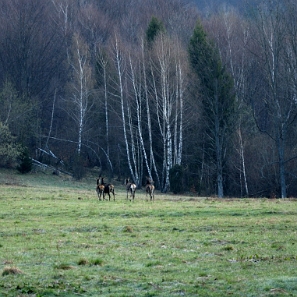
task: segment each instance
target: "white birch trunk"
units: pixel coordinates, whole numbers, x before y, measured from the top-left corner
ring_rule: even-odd
[[[106,71],[107,63],[106,61],[102,61],[103,74],[104,86],[104,101],[105,117],[106,135],[106,152],[109,159],[110,152],[109,143],[109,118],[108,105],[108,101],[107,82],[107,75]]]
[[[53,102],[52,109],[51,118],[49,131],[47,139],[45,146],[46,149],[48,149],[48,146],[49,140],[51,136],[53,123],[54,115],[55,108],[56,96],[56,90],[55,90]]]
[[[172,167],[172,139],[170,121],[172,108],[170,95],[169,88],[169,78],[168,80],[169,72],[168,74],[169,68],[169,62],[170,52],[165,51],[170,49],[166,47],[164,42],[163,37],[161,41],[160,47],[159,58],[158,56],[159,62],[161,79],[162,109],[163,107],[162,113],[163,120],[164,150],[164,177],[165,181],[163,189],[164,193],[168,191],[170,187],[169,175],[169,171]]]
[[[131,78],[134,94],[135,101],[136,105],[137,125],[138,129],[138,135],[141,147],[143,154],[146,167],[150,178],[152,179],[152,174],[147,155],[145,148],[142,132],[142,127],[141,112],[142,114],[141,105],[141,86],[137,87],[137,84],[135,75],[135,71],[133,67],[132,62],[131,55],[129,58],[131,74]]]
[[[78,105],[79,109],[78,124],[79,128],[78,129],[78,147],[77,152],[79,156],[81,153],[82,141],[82,137],[84,121],[85,113],[86,113],[87,103],[86,99],[84,96],[85,90],[84,90],[86,86],[85,83],[85,66],[86,62],[85,58],[81,55],[79,46],[78,41],[79,40],[76,40],[77,48],[78,70],[77,68],[79,81],[78,80],[79,86],[79,90]]]
[[[123,129],[124,138],[125,142],[128,165],[133,180],[138,180],[138,176],[137,172],[134,172],[132,165],[130,154],[130,150],[127,133],[126,124],[125,108],[124,101],[124,91],[123,78],[124,68],[122,59],[121,55],[117,38],[116,37],[115,44],[115,51],[116,59],[115,61],[118,78],[119,95],[120,99],[121,106],[121,110]],[[131,124],[130,127],[131,129]]]
[[[75,122],[77,126],[77,154],[80,155],[81,153],[83,139],[83,135],[86,117],[89,108],[93,107],[92,106],[89,101],[89,98],[91,86],[91,69],[88,63],[88,49],[78,35],[75,35],[74,38],[72,55],[68,57],[69,59],[69,63],[73,71],[73,80],[71,85],[72,89],[72,96],[70,100],[74,108],[70,108],[67,112],[72,117]]]
[[[152,176],[150,174],[153,168],[156,175],[157,180],[157,184],[160,185],[160,180],[156,165],[153,149],[152,124],[151,126],[151,115],[149,102],[148,87],[147,81],[145,57],[144,48],[144,42],[143,40],[141,45],[142,49],[142,67],[144,86],[144,93],[146,105],[147,116],[147,120],[149,139],[149,168],[151,168],[151,171],[147,173],[149,173],[149,177],[153,180]]]
[[[239,154],[241,162],[241,169],[243,177],[243,182],[244,184],[245,194],[248,198],[249,196],[249,192],[247,180],[246,168],[245,161],[244,146],[242,137],[241,128],[239,127],[238,131],[239,149]]]
[[[180,107],[177,111],[179,115],[179,127],[178,134],[179,132],[179,137],[177,145],[177,149],[176,164],[181,165],[182,160],[183,140],[183,105],[184,107],[183,96],[184,92],[183,87],[183,75],[180,60],[178,60],[177,69],[177,74],[176,74],[178,79],[177,82],[178,87],[177,90],[178,94],[177,99],[176,106]]]
[[[159,134],[161,137],[163,145],[163,156],[162,175],[161,182],[163,192],[169,191],[170,187],[169,172],[173,165],[177,164],[181,165],[182,160],[183,138],[183,105],[184,87],[182,67],[180,57],[181,53],[179,49],[175,51],[171,49],[178,47],[177,40],[173,46],[172,40],[168,39],[167,36],[161,35],[155,45],[156,60],[152,59],[150,61],[151,80],[156,112],[156,118],[159,129]]]

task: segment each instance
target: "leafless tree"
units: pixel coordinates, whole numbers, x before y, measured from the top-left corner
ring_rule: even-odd
[[[262,107],[263,113],[267,119],[265,124],[259,112],[256,115],[257,122],[260,130],[271,138],[275,143],[278,154],[277,160],[279,171],[280,196],[284,199],[287,195],[287,184],[286,180],[287,176],[286,166],[287,162],[286,151],[288,140],[288,132],[297,115],[295,79],[297,70],[292,67],[296,60],[296,51],[293,51],[292,42],[294,38],[288,30],[288,21],[290,11],[281,3],[276,3],[273,1],[267,0],[258,8],[254,25],[252,34],[254,43],[258,46],[258,51],[254,52],[254,56],[262,71],[262,89],[265,91],[262,94]]]
[[[77,154],[80,155],[81,153],[83,139],[83,135],[85,128],[88,112],[92,109],[93,103],[91,100],[91,92],[93,91],[93,87],[92,70],[89,63],[89,51],[88,47],[81,38],[78,34],[74,34],[73,39],[73,45],[71,51],[68,56],[68,62],[71,68],[71,77],[69,85],[69,97],[65,98],[65,102],[69,105],[66,110],[69,115],[74,121],[77,128]]]
[[[156,40],[154,46],[150,64],[152,87],[151,85],[154,101],[154,111],[159,130],[158,133],[162,141],[163,148],[162,185],[163,192],[170,189],[169,170],[176,164],[181,164],[183,137],[183,129],[184,87],[183,82],[186,76],[183,72],[184,68],[181,62],[182,52],[177,41],[172,39],[164,34],[160,34]]]

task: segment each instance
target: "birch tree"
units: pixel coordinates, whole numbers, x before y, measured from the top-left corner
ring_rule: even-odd
[[[110,140],[109,131],[109,100],[108,83],[109,79],[108,78],[109,58],[108,58],[106,53],[99,49],[98,51],[96,63],[97,81],[98,85],[103,87],[103,104],[104,108],[105,126],[105,131],[106,149],[106,153],[109,160],[110,154],[110,149],[109,138]],[[101,106],[101,104],[98,105]]]
[[[142,80],[137,80],[136,76],[141,73],[141,60],[140,62],[139,58],[134,67],[131,56],[129,56],[130,76],[131,81],[133,90],[134,100],[134,101],[136,105],[136,111],[135,109],[137,120],[137,133],[141,148],[144,157],[144,161],[146,166],[146,168],[150,177],[152,176],[151,169],[145,147],[142,129],[142,118],[143,108],[142,91],[143,87],[142,84]]]
[[[160,180],[159,173],[157,169],[154,152],[153,149],[153,137],[152,124],[151,117],[152,117],[150,109],[149,85],[147,76],[147,72],[149,67],[147,67],[147,63],[146,61],[148,57],[148,55],[145,49],[145,44],[144,40],[142,40],[141,45],[141,57],[142,73],[141,77],[143,77],[143,95],[145,99],[145,103],[147,119],[148,134],[149,138],[148,140],[149,150],[149,157],[148,166],[151,170],[148,172],[150,179],[154,180],[153,179],[151,174],[152,170],[154,170],[156,177],[158,186],[159,184],[160,186]]]
[[[125,146],[126,150],[126,154],[128,166],[131,176],[134,182],[138,185],[140,185],[140,180],[139,176],[140,172],[140,167],[137,156],[137,138],[135,141],[134,125],[133,127],[131,109],[126,97],[125,86],[127,82],[127,61],[125,55],[121,49],[119,40],[117,36],[115,36],[114,47],[114,61],[117,74],[115,85],[115,89],[114,96],[118,99],[120,103],[122,124]]]
[[[91,94],[93,86],[92,75],[91,68],[89,62],[89,53],[87,45],[83,41],[78,34],[74,34],[73,39],[73,43],[72,50],[68,56],[68,60],[71,70],[71,80],[69,84],[69,96],[66,100],[69,106],[66,111],[75,123],[77,130],[77,147],[76,151],[78,156],[80,156],[82,148],[83,142],[83,137],[86,126],[87,117],[88,113],[91,108],[93,104],[91,100]]]
[[[185,76],[181,62],[182,55],[179,49],[177,41],[172,40],[163,33],[157,37],[155,41],[151,58],[150,72],[152,86],[151,86],[154,98],[154,104],[157,123],[159,130],[159,134],[162,140],[163,150],[162,181],[162,190],[165,192],[170,189],[169,170],[176,164],[180,165],[182,161],[183,126],[183,102],[184,90],[183,81]]]

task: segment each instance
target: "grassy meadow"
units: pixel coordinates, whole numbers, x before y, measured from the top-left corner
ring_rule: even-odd
[[[43,173],[24,175],[9,171],[0,170],[0,296],[155,296],[297,296],[297,201],[293,199],[276,200],[264,199],[217,199],[156,193],[154,202],[147,201],[143,190],[137,190],[135,202],[126,201],[125,186],[116,183],[116,201],[98,201],[95,189],[96,179],[91,176],[80,182],[64,177]]]

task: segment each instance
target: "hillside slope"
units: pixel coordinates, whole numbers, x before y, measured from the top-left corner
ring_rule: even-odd
[[[232,6],[241,11],[243,11],[245,7],[250,6],[250,5],[253,6],[260,1],[252,0],[227,0],[223,1],[219,0],[193,0],[193,2],[197,5],[199,9],[203,11],[208,10],[206,11],[212,10],[210,11],[214,10],[214,11],[218,8],[225,5],[229,5]]]

